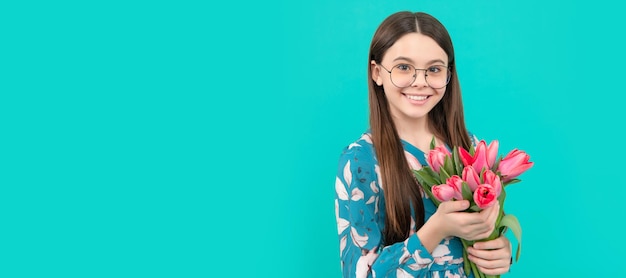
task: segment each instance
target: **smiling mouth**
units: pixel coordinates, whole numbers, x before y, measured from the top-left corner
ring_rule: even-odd
[[[421,101],[425,100],[431,96],[427,96],[411,95],[405,94],[405,95],[408,99],[417,101]]]

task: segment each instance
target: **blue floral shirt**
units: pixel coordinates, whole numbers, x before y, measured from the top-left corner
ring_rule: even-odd
[[[384,246],[382,232],[385,226],[384,220],[386,216],[385,203],[380,177],[380,171],[369,133],[364,133],[357,141],[346,147],[340,157],[338,171],[335,184],[336,195],[335,202],[335,210],[338,230],[341,264],[344,277],[466,277],[463,267],[462,244],[458,238],[450,237],[443,239],[431,254],[424,247],[416,233],[412,232],[405,241]],[[406,158],[411,168],[418,169],[427,164],[424,153],[407,142],[403,141]],[[426,221],[436,212],[436,207],[426,195],[422,194]],[[415,231],[415,224],[412,220],[412,231]]]

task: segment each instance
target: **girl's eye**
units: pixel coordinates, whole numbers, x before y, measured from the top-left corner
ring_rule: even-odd
[[[442,67],[440,66],[432,66],[428,68],[428,72],[433,73],[439,73],[443,71]]]
[[[397,69],[404,72],[405,71],[411,71],[412,69],[413,68],[409,65],[405,64],[400,64],[396,66]]]

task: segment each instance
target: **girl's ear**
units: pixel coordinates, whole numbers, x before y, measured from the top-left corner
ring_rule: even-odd
[[[382,86],[382,80],[381,76],[380,71],[381,70],[377,63],[373,60],[371,62],[371,66],[372,78],[378,86]]]

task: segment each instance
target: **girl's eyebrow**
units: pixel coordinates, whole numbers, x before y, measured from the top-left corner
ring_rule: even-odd
[[[399,56],[393,60],[394,62],[398,60],[403,60],[413,64],[415,64],[415,62],[411,59],[407,57],[401,56]],[[443,60],[439,59],[435,59],[430,61],[426,64],[433,64],[438,62],[444,64],[446,63]]]

